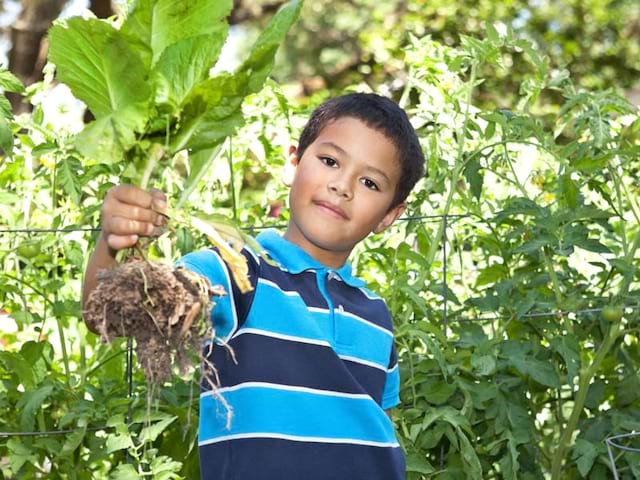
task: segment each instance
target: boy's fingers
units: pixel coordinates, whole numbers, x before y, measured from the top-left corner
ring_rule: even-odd
[[[133,220],[129,218],[117,216],[108,216],[103,219],[102,226],[103,229],[109,236],[114,235],[130,236],[128,235],[139,235],[150,236],[154,231],[155,227],[153,223],[141,221]]]
[[[122,203],[147,208],[151,208],[153,200],[152,194],[138,187],[130,185],[119,185],[109,190],[107,197],[111,196],[116,200]]]
[[[138,235],[117,235],[111,234],[107,236],[106,240],[109,247],[115,250],[119,250],[130,247],[134,246],[139,239]]]
[[[166,211],[167,205],[167,199],[165,194],[161,191],[154,188],[149,190],[152,197],[152,206],[162,212]]]
[[[103,219],[107,219],[109,217],[119,217],[144,222],[152,223],[159,226],[163,224],[162,215],[159,214],[150,209],[121,203],[115,204],[105,205],[103,209]]]

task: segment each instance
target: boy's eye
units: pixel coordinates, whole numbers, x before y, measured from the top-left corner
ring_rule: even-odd
[[[319,157],[321,161],[321,162],[330,167],[336,166],[337,164],[336,160],[330,157]]]
[[[362,180],[363,185],[364,184],[366,188],[374,190],[379,190],[379,188],[377,184],[373,181],[371,179],[365,178],[363,179]]]

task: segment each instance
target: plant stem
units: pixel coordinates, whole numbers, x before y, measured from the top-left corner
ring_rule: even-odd
[[[578,422],[583,410],[589,386],[592,379],[598,371],[602,363],[605,359],[610,349],[622,332],[620,320],[611,326],[605,339],[598,349],[597,353],[588,368],[581,370],[579,380],[578,389],[571,414],[567,424],[561,435],[558,447],[552,461],[552,467],[551,480],[559,480],[566,451],[570,441],[571,441]]]
[[[465,135],[469,119],[473,91],[476,78],[476,74],[477,64],[472,64],[471,69],[466,100],[466,104],[463,123],[461,127],[458,131],[458,140],[459,138],[457,158],[454,170],[451,176],[450,187],[443,212],[443,218],[449,213],[460,175],[466,163],[464,157]],[[444,219],[443,222],[439,223],[438,230],[431,245],[426,259],[429,265],[433,263],[438,250],[439,242],[438,240],[442,238],[444,227]]]
[[[144,164],[143,172],[140,181],[139,185],[141,188],[146,190],[152,175],[160,159],[164,156],[165,152],[164,147],[159,144],[153,144],[150,149],[149,153]]]
[[[551,280],[556,301],[558,310],[562,311],[563,298],[562,293],[560,287],[560,283],[550,258],[547,253],[544,247],[540,249],[548,274]],[[573,334],[573,326],[571,321],[567,315],[562,315],[564,321],[565,327],[568,333]]]

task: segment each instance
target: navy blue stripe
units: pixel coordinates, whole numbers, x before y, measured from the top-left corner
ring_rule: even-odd
[[[263,439],[244,439],[200,446],[200,461],[203,480],[342,480],[404,480],[406,475],[403,455],[400,448],[382,448],[356,445],[291,442],[285,440]]]
[[[264,262],[262,262],[261,277],[278,285],[282,290],[298,292],[304,302],[308,307],[327,308],[327,302],[322,296],[317,287],[315,271],[305,271],[298,274],[292,274],[284,271],[277,267],[269,265]]]
[[[392,320],[387,307],[383,300],[379,299],[369,299],[360,289],[348,288],[340,281],[333,280],[328,282],[327,287],[328,292],[333,301],[334,306],[344,305],[345,310],[358,316],[392,333],[393,329]]]
[[[260,335],[244,334],[233,338],[229,345],[234,349],[235,363],[226,347],[215,346],[208,360],[217,368],[220,378],[221,386],[232,386],[240,383],[253,382],[261,382],[301,386],[317,389],[370,395],[377,403],[381,403],[382,389],[386,376],[385,372],[368,366],[340,359],[331,348],[317,345],[303,344]],[[205,381],[202,388],[208,390],[210,385]]]

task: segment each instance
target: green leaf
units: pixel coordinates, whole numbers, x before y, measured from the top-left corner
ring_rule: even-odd
[[[440,405],[446,402],[453,394],[457,390],[457,386],[454,384],[450,384],[441,380],[431,381],[427,382],[420,387],[420,392],[429,403],[436,405]]]
[[[9,101],[5,96],[1,95],[0,96],[0,112],[5,119],[9,120],[13,118],[12,106],[11,105]]]
[[[175,416],[171,416],[155,423],[142,429],[139,439],[143,443],[148,442],[152,442],[174,421],[179,417]]]
[[[444,356],[442,350],[430,336],[420,330],[412,329],[409,333],[410,335],[418,338],[423,341],[426,347],[428,352],[432,354],[436,361],[446,381],[448,375],[447,364]]]
[[[435,421],[442,421],[450,424],[457,429],[461,427],[466,429],[470,428],[469,420],[457,410],[449,406],[442,407],[431,409],[425,416],[422,423],[422,429],[425,430],[429,428]]]
[[[407,472],[414,472],[423,474],[427,475],[435,472],[434,467],[430,464],[425,455],[421,455],[415,452],[413,452],[406,455],[406,468]]]
[[[532,357],[521,357],[519,358],[511,358],[511,362],[515,368],[519,370],[523,374],[529,376],[537,382],[548,387],[559,389],[561,385],[560,380],[556,372],[552,363],[545,361],[538,360]]]
[[[142,131],[146,122],[150,90],[147,80],[147,75],[140,58],[126,41],[122,34],[107,22],[95,19],[70,18],[64,23],[57,24],[49,32],[50,49],[49,58],[55,64],[58,78],[69,87],[77,98],[85,102],[97,120],[83,130],[78,146],[83,154],[106,162],[119,161],[123,152],[135,143],[134,132]]]
[[[131,437],[127,434],[111,434],[107,437],[106,446],[106,453],[109,454],[119,450],[122,450],[135,447]]]
[[[9,71],[4,69],[0,69],[0,90],[18,93],[23,93],[25,89],[22,83],[14,74]]]
[[[145,104],[149,98],[150,91],[146,82],[146,73],[142,66],[140,59],[130,48],[119,31],[107,22],[96,19],[84,19],[75,17],[53,27],[49,33],[50,48],[49,55],[51,61],[55,64],[58,78],[70,87],[75,97],[86,103],[96,118],[105,117],[134,104]],[[147,108],[139,106],[141,110]]]
[[[518,473],[519,467],[517,445],[509,431],[507,434],[508,440],[507,444],[508,446],[508,450],[505,456],[499,461],[505,480],[516,480],[519,478]]]
[[[7,157],[13,155],[13,145],[14,143],[12,130],[6,118],[0,115],[0,147]]]
[[[495,357],[491,355],[478,355],[474,353],[471,358],[471,364],[474,369],[479,375],[486,376],[492,375],[496,372],[497,363]]]
[[[17,405],[17,408],[22,410],[20,414],[20,425],[23,431],[32,431],[34,427],[35,415],[53,391],[54,387],[53,385],[46,385],[32,391],[26,391],[21,398]]]
[[[87,424],[85,419],[80,419],[78,423],[79,428],[70,434],[66,435],[65,441],[60,452],[60,455],[63,456],[71,455],[81,444],[86,434],[87,428]]]
[[[456,431],[460,444],[460,448],[463,462],[465,466],[465,477],[469,479],[482,480],[482,467],[479,459],[472,445],[467,436],[460,428],[456,427]]]
[[[586,478],[592,467],[599,453],[596,447],[591,443],[583,439],[577,439],[573,448],[573,459],[577,459],[576,464],[581,477]]]
[[[5,351],[0,351],[0,360],[5,364],[7,372],[12,372],[16,374],[20,383],[27,389],[32,388],[35,384],[35,374],[33,369],[29,362],[26,361],[23,356],[18,353]]]
[[[563,174],[558,180],[558,196],[569,208],[573,209],[577,208],[578,204],[579,196],[579,188],[575,181],[571,179],[570,174]]]
[[[217,37],[215,42],[222,45],[226,37],[227,24],[225,20],[230,13],[233,4],[231,0],[191,0],[187,2],[181,2],[173,0],[139,0],[122,26],[122,31],[124,35],[130,38],[132,43],[139,45],[138,50],[143,48],[147,51],[143,55],[145,64],[148,68],[155,65],[168,47],[188,38],[203,35],[213,35]],[[220,50],[214,43],[211,48]]]
[[[138,480],[141,478],[138,473],[132,465],[128,464],[122,464],[117,466],[115,470],[113,470],[109,476],[110,480]]]
[[[6,444],[9,452],[8,459],[12,471],[17,473],[26,462],[34,464],[38,461],[38,456],[32,449],[28,447],[18,438],[10,438]]]
[[[564,336],[552,338],[550,342],[552,346],[562,357],[566,365],[568,373],[566,384],[573,385],[573,379],[578,375],[581,363],[579,354],[580,348],[578,341],[573,335],[562,335]]]
[[[294,0],[282,6],[257,40],[248,58],[235,74],[222,74],[214,78],[208,79],[196,86],[184,103],[184,124],[171,143],[171,151],[175,152],[187,148],[196,150],[213,148],[221,143],[227,136],[231,135],[242,122],[240,107],[245,97],[260,90],[272,68],[276,51],[291,26],[299,14],[302,2]]]
[[[478,160],[474,159],[474,160],[468,162],[464,170],[464,175],[466,179],[469,184],[472,195],[479,201],[482,191],[484,176],[480,172],[481,168],[482,168]]]
[[[496,282],[505,278],[509,276],[509,269],[504,265],[499,263],[495,263],[483,269],[479,274],[476,280],[476,287],[480,287],[485,285],[492,284],[496,283]]]
[[[215,35],[201,35],[183,40],[166,48],[155,66],[153,73],[156,83],[156,102],[160,104],[167,104],[177,109],[191,92],[194,86],[204,80],[219,55],[226,33],[226,32]]]
[[[82,169],[81,161],[74,157],[70,156],[60,160],[56,166],[56,175],[55,180],[61,184],[65,192],[70,198],[75,205],[80,205],[82,186],[81,177],[80,173]]]
[[[80,152],[87,157],[99,160],[105,163],[116,163],[122,161],[124,152],[133,146],[137,140],[134,132],[141,128],[146,120],[146,114],[139,111],[136,106],[122,108],[118,115],[105,117],[88,124],[77,137],[76,144]]]

